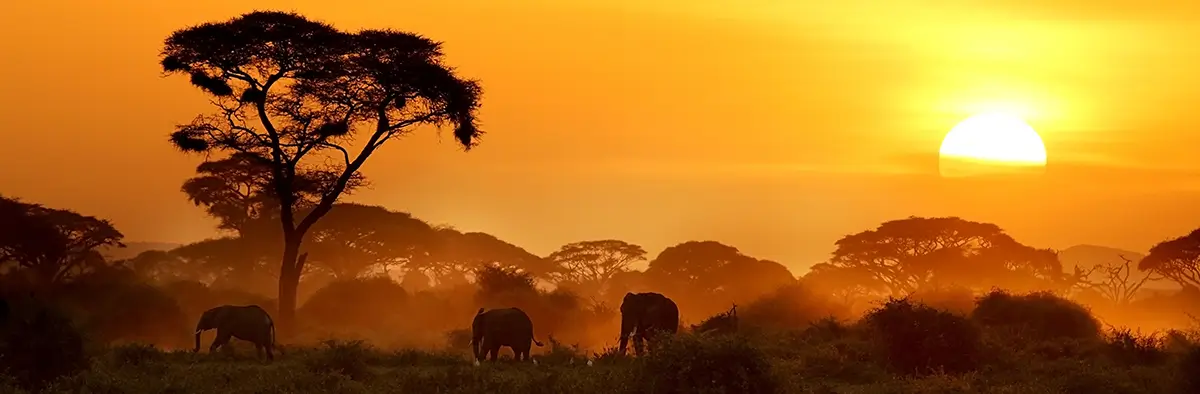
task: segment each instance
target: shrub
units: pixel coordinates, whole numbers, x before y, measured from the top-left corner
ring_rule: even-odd
[[[84,339],[68,317],[56,308],[37,299],[13,301],[10,307],[10,321],[0,332],[0,367],[1,375],[10,375],[17,386],[32,391],[37,391],[58,378],[75,374],[87,368],[89,363],[84,347]]]
[[[661,342],[658,348],[648,356],[642,366],[643,380],[648,386],[647,393],[772,393],[777,391],[778,383],[770,372],[770,366],[765,355],[742,336],[734,335],[714,337],[680,334]]]
[[[110,354],[113,364],[121,366],[132,366],[136,367],[151,363],[161,362],[165,360],[164,354],[152,345],[133,343],[114,347],[110,350]]]
[[[696,325],[690,326],[693,332],[699,334],[709,333],[716,334],[729,334],[738,332],[738,318],[736,312],[736,304],[729,311],[723,312],[707,318]]]
[[[366,379],[371,375],[368,365],[368,360],[372,355],[372,348],[364,342],[359,340],[344,342],[333,340],[323,341],[324,348],[317,351],[304,361],[310,371],[318,374],[335,373],[344,375],[355,381],[361,381]]]
[[[1019,296],[1013,295],[1001,290],[994,290],[976,300],[976,308],[971,315],[971,319],[986,327],[1000,328],[1021,334],[1032,340],[1054,340],[1063,338],[1082,339],[1098,339],[1100,335],[1100,325],[1087,309],[1076,303],[1062,298],[1048,292],[1036,292]]]
[[[1111,360],[1124,365],[1156,365],[1165,362],[1167,358],[1164,339],[1158,335],[1142,335],[1127,328],[1111,330],[1105,348],[1108,356]]]
[[[940,371],[948,373],[962,373],[975,370],[978,366],[981,348],[981,339],[977,328],[965,317],[904,299],[890,298],[885,304],[869,312],[862,321],[863,325],[874,334],[889,366],[898,372],[908,374],[925,374]]]

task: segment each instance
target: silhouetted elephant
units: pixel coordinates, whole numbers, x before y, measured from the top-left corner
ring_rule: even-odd
[[[618,351],[620,355],[625,355],[629,337],[633,335],[635,353],[640,356],[643,352],[643,340],[652,339],[658,333],[675,334],[679,328],[679,314],[677,306],[671,299],[658,293],[649,292],[645,293],[626,293],[620,308],[622,319],[621,331]]]
[[[485,308],[480,308],[474,318],[472,324],[472,337],[471,341],[472,351],[476,361],[482,361],[485,353],[491,361],[496,361],[500,347],[507,346],[512,349],[518,361],[528,360],[531,342],[540,347],[544,345],[534,339],[532,322],[525,312],[518,308],[493,309],[485,312]]]
[[[240,306],[222,305],[208,310],[204,312],[197,325],[195,333],[195,345],[194,352],[198,352],[200,348],[201,333],[206,330],[216,329],[218,334],[210,346],[209,352],[214,352],[220,347],[226,344],[234,337],[254,343],[259,357],[261,358],[264,348],[268,358],[273,360],[273,353],[275,342],[275,327],[272,319],[267,312],[257,305]]]

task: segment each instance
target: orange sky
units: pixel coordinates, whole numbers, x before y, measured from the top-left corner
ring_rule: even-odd
[[[215,1],[8,1],[0,12],[0,193],[112,219],[130,240],[185,242],[213,236],[212,223],[178,191],[200,158],[176,153],[165,140],[171,128],[208,109],[205,98],[182,77],[162,78],[156,57],[167,34],[186,25],[226,19],[255,8],[294,10],[345,29],[389,27],[418,32],[445,42],[449,62],[484,84],[483,125],[489,133],[479,149],[465,154],[428,131],[391,144],[371,159],[365,171],[375,185],[350,199],[407,211],[432,222],[492,233],[541,255],[566,242],[613,237],[644,245],[653,255],[667,245],[692,239],[715,239],[799,269],[827,256],[838,237],[907,215],[956,215],[999,224],[1025,243],[1059,249],[1083,242],[1140,250],[1200,226],[1200,162],[1193,153],[1200,141],[1192,110],[1200,100],[1200,48],[1193,43],[1200,30],[1200,4],[1148,7],[1144,1],[785,1],[781,0],[361,1]],[[1001,182],[940,179],[935,151],[946,131],[971,113],[997,108],[1021,112],[1044,138],[1050,167],[1042,178]]]

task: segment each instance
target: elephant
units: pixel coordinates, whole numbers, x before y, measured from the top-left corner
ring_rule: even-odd
[[[198,352],[200,348],[201,333],[207,330],[216,329],[218,334],[210,346],[209,352],[213,352],[230,341],[234,337],[254,343],[260,358],[265,348],[268,359],[273,360],[273,352],[275,345],[275,326],[273,320],[265,310],[257,305],[236,306],[232,305],[222,305],[208,310],[204,312],[197,325],[195,333],[195,345],[194,352]]]
[[[7,322],[10,311],[8,303],[4,297],[0,296],[0,326],[4,326]]]
[[[629,337],[633,334],[635,353],[640,356],[643,352],[643,340],[653,340],[656,334],[674,334],[678,332],[679,326],[679,313],[677,305],[669,298],[659,293],[647,292],[645,293],[628,293],[624,296],[620,309],[622,320],[618,351],[619,355],[625,355]]]
[[[542,348],[542,343],[534,339],[532,321],[525,312],[518,308],[493,309],[485,312],[484,308],[479,309],[472,322],[472,338],[470,343],[476,362],[483,361],[486,353],[490,361],[496,361],[500,347],[507,346],[512,349],[517,360],[522,361],[529,359],[529,353],[532,343]]]

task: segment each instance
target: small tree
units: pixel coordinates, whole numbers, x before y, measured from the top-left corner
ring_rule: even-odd
[[[1134,276],[1133,261],[1120,254],[1118,257],[1124,262],[1111,262],[1104,264],[1097,264],[1087,274],[1098,272],[1102,275],[1100,280],[1096,281],[1086,280],[1092,275],[1081,275],[1082,286],[1096,291],[1106,298],[1118,304],[1127,304],[1133,301],[1137,294],[1147,282],[1160,280],[1164,278],[1152,271],[1143,272]]]
[[[444,62],[440,43],[415,34],[385,30],[366,30],[350,34],[293,13],[257,10],[223,22],[207,23],[176,31],[165,40],[161,63],[165,73],[188,75],[194,85],[213,97],[214,113],[200,116],[171,133],[171,142],[185,152],[255,155],[269,171],[269,192],[277,208],[283,241],[279,281],[280,323],[286,332],[293,321],[297,288],[304,265],[298,257],[306,233],[324,216],[343,193],[350,191],[363,163],[387,142],[407,134],[422,125],[453,125],[455,137],[465,149],[473,146],[482,133],[476,126],[475,116],[481,92],[478,82],[459,78]],[[319,190],[310,210],[300,215],[304,190]]]

